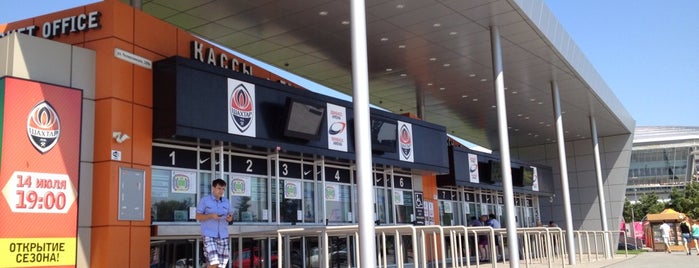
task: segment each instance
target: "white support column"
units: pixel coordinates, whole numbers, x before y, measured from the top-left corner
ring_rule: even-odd
[[[558,147],[562,193],[564,202],[566,239],[568,257],[570,265],[575,265],[576,261],[575,257],[576,253],[575,248],[575,243],[572,222],[572,218],[570,196],[569,190],[568,175],[565,148],[565,142],[564,138],[560,102],[560,95],[558,86],[556,81],[551,81],[551,87],[554,106],[554,111],[556,130],[556,138]]]
[[[595,167],[599,200],[600,213],[602,229],[606,233],[608,230],[607,216],[606,209],[606,203],[604,191],[604,185],[602,175],[602,170],[600,158],[599,146],[597,130],[596,124],[596,120],[594,116],[590,116],[591,135],[593,144]],[[605,248],[605,258],[611,258],[611,252],[612,246],[607,235],[604,236]]]
[[[373,207],[374,203],[372,172],[372,161],[370,135],[370,129],[364,126],[370,126],[369,108],[368,61],[366,41],[366,20],[364,0],[351,0],[351,22],[352,58],[353,102],[355,123],[355,146],[357,170],[358,198],[359,245],[362,250],[360,257],[360,267],[376,267],[376,252]]]
[[[508,254],[510,261],[509,263],[511,268],[519,268],[519,251],[517,229],[516,225],[514,199],[511,170],[510,149],[507,122],[507,118],[504,87],[504,78],[502,62],[502,57],[499,28],[498,26],[491,26],[491,48],[493,68],[494,84],[496,96],[496,100],[498,124],[498,129],[501,158],[501,171],[503,182],[503,186],[505,209],[505,217],[508,246]]]

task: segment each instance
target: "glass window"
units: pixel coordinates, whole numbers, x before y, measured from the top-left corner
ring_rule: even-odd
[[[151,198],[151,205],[152,221],[157,222],[182,222],[193,221],[194,215],[189,215],[190,207],[196,207],[196,192],[188,194],[187,190],[178,190],[172,187],[173,175],[173,170],[165,169],[158,169],[154,168],[152,171]],[[186,171],[191,176],[196,176],[196,172]]]
[[[387,215],[386,194],[386,189],[382,187],[376,187],[374,191],[375,191],[375,209],[376,211],[375,220],[379,220],[382,223],[389,223]]]
[[[229,183],[229,189],[231,205],[233,212],[234,222],[267,222],[269,218],[267,206],[267,196],[268,180],[263,177],[251,176],[247,174],[232,174]]]
[[[346,184],[326,183],[325,195],[326,205],[326,220],[330,223],[348,223],[352,221],[351,201],[351,186]]]
[[[286,179],[280,179],[279,188],[279,197],[280,209],[279,213],[280,217],[280,222],[295,223],[303,220],[303,217],[299,217],[298,212],[303,210],[303,184],[300,180]],[[272,191],[273,200],[272,205],[272,211],[273,221],[276,221],[276,217],[277,201],[276,197],[277,191],[275,191],[273,186]],[[276,185],[276,179],[273,179],[271,184]]]
[[[440,225],[445,226],[462,225],[461,220],[461,210],[458,202],[445,200],[439,200]]]
[[[304,182],[303,193],[304,203],[304,207],[303,211],[304,215],[304,222],[308,223],[312,223],[316,222],[315,217],[316,213],[315,212],[316,208],[315,203],[315,193],[314,182]]]
[[[396,202],[396,223],[410,223],[415,220],[413,212],[414,211],[413,198],[412,191],[394,190],[394,198],[399,198],[401,197],[396,197],[397,193],[401,192],[402,198],[402,204]]]

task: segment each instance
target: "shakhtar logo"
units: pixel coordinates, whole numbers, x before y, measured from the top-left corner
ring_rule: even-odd
[[[410,154],[411,154],[412,140],[411,134],[409,129],[407,125],[406,126],[405,124],[401,126],[400,131],[399,141],[400,145],[400,150],[403,155],[405,158],[409,158]]]
[[[230,115],[236,127],[240,132],[244,132],[250,127],[254,114],[254,110],[252,98],[249,92],[243,84],[239,84],[233,91],[229,98],[230,106]]]
[[[35,148],[43,154],[52,149],[57,143],[60,136],[61,127],[60,124],[60,119],[58,114],[52,106],[47,101],[42,101],[36,105],[28,115],[27,124],[27,131],[29,140]]]

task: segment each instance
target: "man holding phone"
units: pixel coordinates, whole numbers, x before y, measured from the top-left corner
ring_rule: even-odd
[[[229,240],[228,223],[232,221],[232,216],[230,213],[230,202],[224,195],[226,188],[226,182],[221,179],[217,179],[212,182],[211,194],[206,196],[202,197],[196,208],[196,218],[201,224],[201,232],[203,237],[204,255],[207,260],[207,268],[226,267],[230,257],[230,249]]]

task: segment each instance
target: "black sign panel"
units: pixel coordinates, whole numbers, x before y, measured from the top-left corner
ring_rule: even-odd
[[[240,156],[234,156],[231,156],[232,166],[232,172],[241,173],[263,175],[267,175],[267,159],[256,158]]]
[[[281,171],[279,175],[280,177],[295,178],[301,178],[301,165],[300,163],[292,162],[282,160],[280,161],[279,162],[279,170]],[[275,166],[276,161],[272,161],[273,169],[273,175],[276,175],[276,164]]]
[[[382,187],[385,186],[386,182],[385,179],[385,175],[382,173],[375,173],[373,174],[374,178],[373,185],[376,186]]]
[[[197,162],[200,170],[211,170],[212,168],[212,162],[216,163],[215,162],[216,160],[214,159],[213,161],[211,158],[212,154],[209,152],[200,152],[200,157]]]
[[[412,189],[412,182],[411,177],[407,176],[402,176],[394,175],[393,178],[393,182],[394,188],[401,189]]]
[[[438,199],[441,200],[447,200],[458,201],[458,199],[456,191],[446,190],[438,190]]]
[[[162,147],[153,146],[152,153],[152,164],[156,166],[176,167],[180,168],[195,169],[197,168],[197,153],[196,151]]]
[[[290,152],[299,152],[349,160],[355,159],[355,141],[351,123],[346,130],[349,134],[346,141],[349,149],[346,153],[328,148],[328,131],[321,131],[320,137],[309,140],[291,137],[284,135],[284,124],[287,119],[283,115],[287,108],[287,99],[302,99],[317,103],[332,103],[346,108],[347,123],[354,121],[352,103],[309,91],[300,91],[296,88],[207,64],[199,61],[176,56],[153,63],[153,94],[160,97],[153,99],[153,138],[169,138],[173,136],[193,137],[270,149],[281,148]],[[370,115],[383,117],[392,121],[401,120],[412,124],[412,138],[414,149],[414,162],[400,161],[398,152],[374,153],[372,162],[406,168],[435,171],[439,173],[449,172],[449,162],[446,145],[447,139],[445,127],[375,109],[370,109]],[[228,78],[255,84],[255,94],[253,106],[256,120],[256,137],[229,134],[227,120],[228,97],[226,93]],[[321,129],[325,129],[325,119],[321,117]]]
[[[310,164],[304,164],[302,168],[303,172],[302,173],[302,179],[307,180],[314,180],[314,170],[314,166]],[[315,174],[321,175],[320,174],[320,172],[316,172]]]
[[[330,182],[343,183],[351,183],[350,176],[350,171],[347,169],[341,169],[330,167],[325,167],[325,180]]]
[[[415,219],[414,225],[425,225],[424,203],[423,196],[423,192],[419,191],[415,191],[414,194]]]

